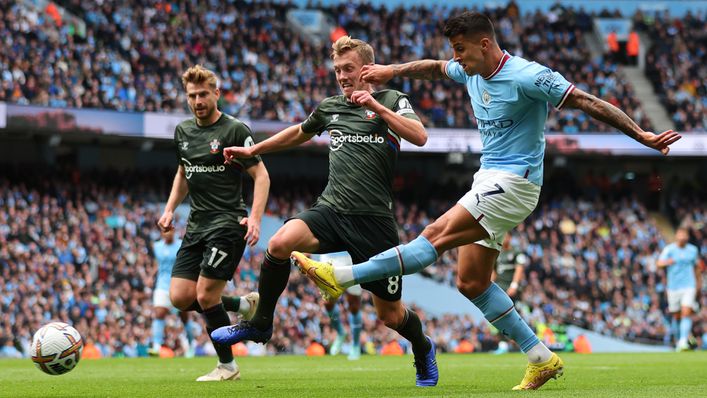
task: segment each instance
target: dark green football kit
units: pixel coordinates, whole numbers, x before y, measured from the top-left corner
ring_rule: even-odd
[[[330,137],[329,174],[327,185],[313,207],[293,217],[304,221],[320,243],[318,253],[346,251],[350,254],[354,263],[358,263],[399,244],[398,233],[392,210],[393,205],[392,184],[401,142],[399,135],[390,129],[382,117],[364,107],[349,102],[344,95],[326,98],[301,125],[303,132],[309,134],[327,133]],[[407,118],[419,120],[405,94],[394,90],[384,90],[372,93],[373,97],[385,107]],[[401,298],[402,279],[398,275],[387,279],[360,285],[382,299],[389,301],[397,301]]]
[[[237,159],[230,164],[224,164],[223,149],[230,146],[252,146],[254,142],[249,128],[239,120],[223,113],[216,122],[208,126],[199,126],[194,118],[183,121],[175,129],[174,137],[178,162],[184,168],[191,204],[186,234],[177,255],[171,276],[176,277],[197,280],[200,274],[212,279],[231,280],[247,243],[243,240],[248,229],[238,223],[248,214],[242,193],[242,176],[245,170],[261,161],[259,156],[246,159]]]

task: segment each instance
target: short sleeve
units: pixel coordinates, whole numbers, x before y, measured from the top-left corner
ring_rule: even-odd
[[[459,63],[453,60],[449,60],[446,65],[445,72],[449,78],[457,82],[462,84],[466,84],[467,76],[463,69]]]
[[[174,134],[175,154],[178,165],[181,165],[181,156],[179,146],[179,144],[180,128],[178,124],[175,128]]]
[[[516,256],[515,261],[516,265],[519,265],[524,267],[529,263],[528,258],[525,254],[521,253],[520,253]]]
[[[666,260],[670,258],[670,246],[668,246],[664,248],[659,257],[659,260]]]
[[[408,97],[405,95],[401,95],[396,101],[392,109],[395,113],[409,119],[420,120],[413,108],[410,102]]]
[[[325,130],[326,124],[326,120],[324,116],[324,113],[321,109],[321,103],[315,110],[310,114],[304,122],[302,122],[301,127],[302,131],[307,134],[321,134]]]
[[[254,145],[254,140],[252,136],[252,133],[248,126],[242,123],[238,123],[236,129],[236,141],[234,145],[244,147],[249,147]],[[250,158],[239,159],[240,163],[242,163],[245,169],[247,169],[261,162],[261,157],[258,155]]]
[[[537,63],[532,63],[527,67],[520,71],[518,78],[523,92],[529,97],[538,100],[548,102],[560,110],[564,104],[566,99],[573,90],[575,86],[569,82],[559,73]]]

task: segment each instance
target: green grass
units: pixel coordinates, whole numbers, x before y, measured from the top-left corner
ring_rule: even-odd
[[[438,356],[441,383],[435,388],[418,388],[414,386],[414,370],[411,357],[363,357],[359,362],[348,362],[344,356],[317,358],[289,356],[238,359],[243,379],[237,382],[199,383],[193,381],[196,377],[211,370],[216,358],[181,359],[114,359],[82,362],[70,373],[60,376],[49,376],[38,371],[30,360],[0,360],[0,397],[119,397],[269,397],[403,397],[434,396],[457,397],[496,397],[526,395],[549,397],[665,397],[707,397],[707,352],[657,354],[598,354],[588,355],[564,354],[565,375],[557,381],[552,380],[537,392],[510,392],[510,388],[521,380],[525,364],[524,358],[519,354],[496,356],[485,354]]]

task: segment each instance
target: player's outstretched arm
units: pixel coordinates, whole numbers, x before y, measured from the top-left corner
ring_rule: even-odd
[[[391,130],[400,135],[400,137],[417,146],[423,146],[427,141],[428,136],[424,126],[420,121],[413,119],[407,118],[402,115],[395,112],[379,103],[368,91],[362,90],[352,92],[351,102],[365,107],[373,111],[382,117],[388,125]]]
[[[670,150],[670,145],[682,138],[680,134],[671,130],[666,131],[659,134],[644,131],[627,115],[621,110],[613,105],[579,89],[575,88],[569,95],[565,102],[565,106],[571,108],[580,109],[595,119],[599,120],[616,128],[625,134],[646,146],[659,151],[664,155],[668,154]]]
[[[184,167],[180,165],[176,173],[168,200],[163,213],[157,223],[158,227],[163,231],[167,231],[172,229],[173,213],[176,208],[185,198],[188,192],[188,188],[186,180]]]
[[[449,79],[445,71],[447,61],[441,60],[420,60],[402,64],[382,65],[375,64],[369,65],[364,65],[362,68],[361,77],[363,81],[373,84],[384,84],[395,77],[406,77],[414,79],[432,80]]]
[[[312,138],[314,134],[308,134],[302,131],[300,123],[286,128],[269,138],[259,143],[249,147],[245,147],[235,146],[224,148],[223,152],[226,163],[230,163],[232,159],[243,158],[250,158],[256,155],[279,151],[300,145]]]
[[[270,184],[269,174],[263,162],[258,162],[257,164],[250,167],[246,170],[253,179],[254,183],[253,201],[251,211],[248,217],[241,223],[247,225],[247,231],[245,239],[250,246],[254,246],[258,242],[260,235],[260,230],[261,222],[269,192]]]

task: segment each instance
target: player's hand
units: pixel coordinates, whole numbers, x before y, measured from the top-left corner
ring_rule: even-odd
[[[507,291],[508,296],[512,298],[517,294],[517,288],[513,287],[509,287]]]
[[[643,144],[660,152],[664,155],[668,154],[670,150],[669,146],[675,142],[682,138],[680,134],[672,130],[668,130],[659,134],[655,134],[651,132],[646,132],[641,138],[640,142]]]
[[[350,100],[353,104],[363,106],[375,112],[379,106],[380,108],[380,104],[368,91],[362,90],[357,90],[352,93]]]
[[[259,220],[250,219],[247,217],[245,217],[241,220],[240,225],[247,226],[247,230],[246,234],[244,238],[249,246],[255,246],[259,240],[260,234],[260,224],[261,224]]]
[[[385,84],[394,77],[394,69],[389,65],[385,65],[371,64],[369,65],[364,65],[361,70],[361,78],[364,82],[374,84]]]
[[[253,157],[253,147],[247,147],[233,146],[224,148],[223,153],[225,159],[224,164],[230,164],[233,160],[241,158],[249,158]]]
[[[174,227],[172,223],[173,221],[173,212],[169,211],[164,211],[164,212],[160,218],[157,222],[157,226],[162,232],[166,232],[172,230]]]

